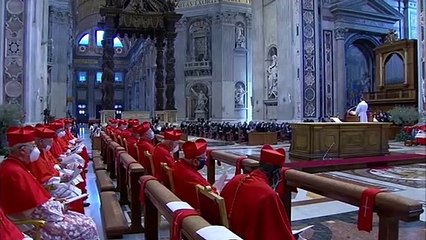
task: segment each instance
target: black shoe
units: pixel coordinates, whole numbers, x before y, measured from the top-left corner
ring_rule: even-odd
[[[86,202],[84,203],[84,207],[86,207],[90,206],[90,203]]]

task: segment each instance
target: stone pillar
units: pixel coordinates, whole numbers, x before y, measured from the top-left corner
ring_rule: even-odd
[[[68,39],[72,38],[72,31],[69,31],[72,25],[71,19],[70,6],[63,6],[59,7],[51,5],[49,8],[49,39],[45,39],[48,41],[48,63],[50,66],[50,74],[49,85],[47,91],[47,104],[52,116],[59,118],[66,116],[66,109],[68,92],[67,79],[70,75],[69,60],[73,46]],[[74,81],[75,77],[72,78]]]
[[[426,116],[426,33],[425,29],[426,19],[426,3],[423,1],[418,1],[418,7],[417,5],[418,13],[418,61],[419,67],[418,65],[419,72],[418,81],[418,94],[419,98],[418,103],[419,112]]]
[[[335,41],[336,50],[335,55],[336,53],[335,60],[336,58],[335,65],[335,92],[335,100],[334,104],[335,114],[342,118],[346,116],[346,95],[347,91],[346,86],[346,78],[345,55],[345,34],[348,30],[344,28],[336,28],[334,31],[336,42]]]
[[[264,81],[265,77],[265,58],[266,60],[265,51],[265,37],[263,32],[264,30],[264,14],[263,1],[253,1],[252,4],[253,23],[252,28],[253,43],[251,44],[253,57],[252,60],[252,98],[248,104],[252,104],[252,120],[256,121],[263,120],[265,111],[263,101],[265,97]]]
[[[156,89],[155,94],[155,109],[156,111],[163,110],[164,108],[164,51],[164,33],[157,33],[155,44],[157,54],[156,59],[155,85]]]
[[[104,38],[102,42],[103,49],[102,64],[103,73],[102,74],[102,110],[114,110],[114,62],[113,58],[114,54],[113,41],[114,37],[114,30],[107,27],[105,27],[104,32]]]
[[[186,96],[185,87],[185,77],[184,68],[186,60],[186,51],[187,47],[179,47],[175,49],[174,55],[176,60],[175,67],[175,92],[180,93],[180,94],[176,96],[175,101],[175,107],[181,110],[177,112],[178,121],[186,119],[186,112],[191,112],[191,110],[187,111],[183,110],[187,108],[187,97],[182,97],[182,93]],[[175,45],[178,46],[187,46],[187,19],[184,17],[177,22],[176,27],[177,33]]]
[[[166,53],[166,106],[166,110],[176,110],[175,105],[175,98],[174,94],[175,88],[175,60],[174,53],[175,49],[174,44],[177,34],[176,32],[175,23],[173,22],[171,23],[169,23],[169,24],[166,35],[167,46]]]

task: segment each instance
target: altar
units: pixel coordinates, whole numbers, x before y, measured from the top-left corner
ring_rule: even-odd
[[[301,159],[318,159],[341,158],[368,156],[375,156],[384,155],[389,153],[388,136],[388,130],[391,124],[390,123],[372,122],[367,123],[353,122],[332,123],[328,122],[311,122],[309,123],[295,123],[291,124],[292,130],[292,137],[290,151],[290,157]]]

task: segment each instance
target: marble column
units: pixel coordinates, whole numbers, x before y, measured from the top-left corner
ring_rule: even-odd
[[[165,109],[164,108],[164,33],[158,33],[155,40],[155,45],[157,54],[156,57],[156,62],[155,81],[155,85],[156,89],[155,94],[155,109],[156,111]]]
[[[348,29],[342,28],[337,28],[334,30],[335,38],[335,45],[336,49],[335,56],[336,61],[335,62],[335,92],[334,108],[336,112],[334,115],[339,115],[341,118],[345,116],[346,112],[346,95],[347,91],[346,86],[346,78],[345,55],[345,35]]]
[[[4,90],[3,86],[4,76],[4,59],[5,43],[5,39],[6,38],[2,37],[0,39],[0,105],[3,104],[4,100]],[[6,14],[5,9],[5,1],[0,1],[0,34],[4,37],[5,31],[4,33],[5,27],[5,18]]]
[[[175,92],[178,93],[185,93],[185,76],[184,69],[186,58],[186,47],[179,47],[175,49],[174,56],[176,61],[175,66]],[[187,46],[187,31],[186,33],[187,25],[187,18],[183,17],[177,22],[176,27],[177,33],[175,45],[178,46]],[[175,99],[175,107],[180,110],[177,111],[177,115],[178,121],[182,121],[186,119],[186,110],[185,112],[187,99],[181,95],[183,94],[179,94],[180,96],[177,95]]]
[[[418,104],[419,112],[424,114],[422,115],[426,118],[426,33],[425,29],[426,20],[425,22],[426,14],[426,3],[423,1],[418,1],[417,10],[418,8],[418,62],[419,66],[418,67],[419,71],[418,78],[418,87],[419,85],[418,92],[418,97],[419,95]]]
[[[166,81],[165,79],[166,85],[166,110],[176,110],[175,105],[175,98],[174,94],[175,90],[175,63],[176,61],[174,55],[175,48],[174,44],[177,33],[175,32],[175,28],[173,25],[173,28],[168,31],[166,35],[167,46],[166,53]]]
[[[252,45],[253,50],[252,51],[253,56],[252,63],[252,76],[253,80],[252,85],[252,98],[249,104],[253,104],[252,107],[252,120],[257,121],[263,120],[265,111],[263,101],[265,97],[264,78],[265,80],[265,60],[267,56],[265,56],[265,41],[264,32],[265,28],[264,23],[264,14],[263,1],[253,1],[252,4],[253,24],[252,29],[253,42]]]
[[[114,35],[114,31],[107,27],[104,30],[104,38],[102,42],[103,49],[102,64],[103,71],[102,76],[102,110],[114,110],[114,59],[113,61],[114,53],[113,43]]]

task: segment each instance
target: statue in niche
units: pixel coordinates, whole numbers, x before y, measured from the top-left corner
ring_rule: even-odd
[[[274,52],[272,56],[272,61],[270,65],[268,66],[267,70],[268,90],[268,97],[269,99],[273,99],[277,98],[278,94],[278,88],[277,90],[278,80],[278,69],[277,56]]]
[[[246,90],[245,92],[244,84],[240,82],[237,82],[235,86],[235,106],[238,107],[244,107],[245,105],[244,101],[244,97],[247,92]]]
[[[236,44],[236,48],[246,48],[246,40],[244,26],[242,23],[237,23],[235,30],[236,38],[235,36],[236,41],[235,46]]]
[[[206,108],[208,100],[208,99],[206,95],[203,91],[201,88],[197,93],[192,87],[191,90],[194,95],[195,95],[197,102],[195,110],[197,111],[201,111],[206,112],[207,109]]]

